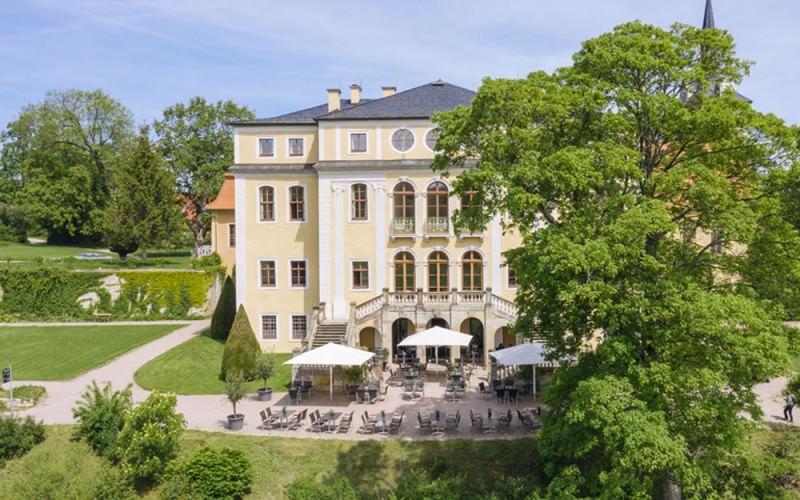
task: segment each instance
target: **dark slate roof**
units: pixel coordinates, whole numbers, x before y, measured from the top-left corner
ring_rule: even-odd
[[[358,120],[408,118],[430,118],[435,112],[448,110],[460,105],[469,106],[476,92],[438,80],[434,82],[401,92],[391,96],[377,99],[362,99],[360,104],[353,106],[349,99],[340,99],[341,110],[328,113],[327,103],[275,117],[233,122],[233,125],[267,125],[314,124],[319,120]]]
[[[713,9],[712,5],[711,0],[706,0],[704,15],[703,23],[702,28],[705,29],[711,29],[715,28]]]
[[[375,100],[321,116],[317,120],[352,120],[410,118],[430,118],[436,111],[444,111],[452,109],[458,105],[469,106],[475,95],[473,91],[438,80],[434,82],[401,92],[391,96]]]

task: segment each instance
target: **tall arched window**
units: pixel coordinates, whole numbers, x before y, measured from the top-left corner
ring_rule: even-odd
[[[395,280],[395,291],[400,292],[411,292],[415,290],[415,261],[413,255],[408,252],[401,252],[396,255],[394,260]]]
[[[446,254],[441,251],[431,253],[428,259],[428,284],[429,292],[447,292],[449,288],[449,260]]]
[[[415,193],[414,188],[409,182],[401,182],[395,187],[393,195],[394,201],[394,207],[393,230],[396,233],[415,233]]]
[[[427,232],[440,233],[445,233],[449,231],[449,206],[448,187],[442,182],[434,182],[428,187],[427,196],[427,223],[426,228]]]
[[[469,251],[464,254],[462,261],[462,289],[465,291],[481,291],[483,287],[482,273],[483,269],[483,264],[481,255],[475,251]]]
[[[359,183],[351,186],[351,219],[361,221],[368,220],[368,209],[367,188],[366,184]]]
[[[293,186],[289,188],[290,206],[290,214],[289,221],[305,221],[305,211],[304,188],[303,186]]]
[[[275,204],[274,189],[269,186],[261,186],[259,189],[259,220],[263,222],[266,221],[274,221],[275,217],[274,202]]]

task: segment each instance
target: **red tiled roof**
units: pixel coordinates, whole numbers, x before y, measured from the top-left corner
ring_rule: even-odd
[[[224,182],[216,198],[206,206],[206,210],[234,210],[235,206],[235,197],[234,176],[227,174],[225,178]]]

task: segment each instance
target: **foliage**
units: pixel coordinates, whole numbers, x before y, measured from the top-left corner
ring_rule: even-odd
[[[210,219],[205,207],[218,193],[222,185],[226,169],[233,163],[233,133],[229,123],[234,120],[251,119],[255,116],[247,107],[241,107],[231,101],[220,101],[208,104],[202,97],[194,97],[187,104],[179,103],[164,109],[162,119],[154,121],[154,127],[164,157],[177,180],[179,189],[184,198],[184,209],[189,226],[195,237],[195,250],[203,245],[210,226]]]
[[[212,254],[197,258],[193,258],[191,262],[192,268],[196,270],[217,269],[222,265],[221,258],[216,252],[212,253]]]
[[[24,385],[16,386],[13,388],[15,401],[16,400],[26,401],[32,404],[36,404],[41,397],[46,393],[46,389],[42,386],[34,385]],[[1,392],[6,393],[10,391],[0,391]]]
[[[216,307],[212,316],[209,332],[209,337],[223,341],[227,340],[230,331],[236,314],[236,295],[235,286],[230,276],[226,276]]]
[[[243,305],[240,305],[224,347],[221,368],[221,378],[226,379],[229,374],[239,374],[246,380],[252,380],[254,375],[256,360],[261,350],[253,331]]]
[[[169,462],[176,457],[180,444],[180,437],[185,427],[185,420],[182,414],[176,412],[177,398],[173,395],[164,395],[153,391],[145,400],[129,412],[124,425],[117,437],[117,447],[114,453],[115,460],[130,466],[132,478],[149,482],[158,480]]]
[[[97,455],[108,456],[114,451],[118,435],[124,426],[126,417],[133,405],[131,387],[130,383],[123,391],[113,391],[110,381],[101,388],[94,379],[85,391],[73,410],[73,416],[77,421],[76,437],[85,439]]]
[[[7,326],[0,329],[0,366],[13,365],[14,376],[20,380],[69,380],[93,368],[100,366],[133,349],[159,338],[185,325],[174,324],[164,325],[119,325],[97,324],[98,325],[66,326],[59,325],[45,326]]]
[[[30,224],[29,218],[25,210],[21,207],[13,205],[0,204],[0,241],[9,241],[21,243],[27,242],[27,237]]]
[[[179,394],[224,394],[225,390],[224,384],[216,370],[209,370],[208,366],[220,366],[224,348],[224,344],[205,335],[199,335],[171,349],[138,369],[134,377],[136,384],[146,389]],[[291,353],[268,353],[275,361],[275,372],[271,378],[273,387],[286,387],[291,381],[291,366],[282,364],[291,357]],[[247,383],[247,392],[255,392],[260,385],[261,381]]]
[[[108,201],[110,177],[121,159],[125,147],[132,134],[132,115],[123,105],[100,90],[69,89],[48,92],[43,102],[23,108],[16,120],[8,124],[2,136],[2,152],[0,178],[3,193],[10,193],[5,201],[25,211],[33,222],[48,232],[48,241],[76,241],[98,238],[102,232],[103,212]]]
[[[192,307],[202,308],[205,303],[208,290],[211,286],[215,277],[213,273],[190,271],[165,271],[161,272],[118,272],[117,274],[123,283],[120,298],[128,302],[124,304],[134,312],[138,302],[140,308],[145,296],[158,308],[165,307],[167,303],[167,298],[170,293],[175,297],[180,297],[182,293],[187,294]],[[139,309],[143,313],[147,312]]]
[[[132,149],[116,171],[112,179],[111,201],[106,212],[106,223],[105,236],[110,245],[115,248],[121,259],[134,247],[141,248],[143,255],[146,248],[169,243],[181,231],[181,216],[177,203],[177,193],[175,189],[175,181],[166,168],[161,157],[150,141],[148,127],[143,127]]]
[[[726,84],[738,84],[749,66],[735,57],[733,40],[726,32],[677,25],[668,31],[633,21],[586,43],[573,58],[573,65],[550,74],[536,72],[521,80],[485,80],[470,106],[439,115],[440,135],[435,168],[440,172],[475,164],[453,181],[455,194],[475,193],[480,210],[456,215],[470,227],[481,227],[497,214],[504,215],[506,229],[520,234],[524,244],[505,255],[519,278],[517,331],[543,336],[555,356],[576,356],[577,362],[558,370],[545,397],[553,415],[540,434],[551,478],[582,478],[577,495],[588,496],[639,491],[674,480],[694,496],[730,493],[754,478],[747,466],[747,439],[761,412],[751,388],[756,382],[779,373],[786,367],[786,337],[773,312],[750,287],[733,284],[757,236],[762,218],[770,216],[768,178],[799,159],[792,135],[779,119],[756,112]],[[611,411],[608,422],[587,390],[609,381],[629,408]],[[586,443],[578,442],[604,421],[612,434],[633,425],[631,435],[601,434]],[[648,441],[639,454],[617,452],[626,439]],[[769,265],[773,273],[782,272],[777,260],[791,255],[782,252]],[[557,436],[562,436],[561,449],[576,452],[571,458],[554,445]],[[565,432],[566,420],[579,424],[578,432]],[[666,453],[650,462],[645,456],[656,449]],[[596,397],[611,404],[611,395],[604,392]]]
[[[14,315],[21,319],[65,319],[85,316],[85,313],[77,302],[77,298],[99,284],[100,275],[93,273],[74,273],[55,268],[44,267],[31,271],[25,271],[9,269],[0,269],[0,286],[4,292],[0,303],[0,312]]]
[[[240,373],[234,373],[228,372],[226,376],[225,385],[225,392],[228,399],[231,403],[233,408],[232,417],[242,417],[243,415],[238,414],[236,410],[237,403],[247,395],[244,380]]]
[[[267,389],[267,381],[272,375],[275,369],[275,357],[271,354],[263,353],[257,357],[254,372],[254,378],[257,379],[263,380],[263,388]]]
[[[16,417],[0,417],[0,465],[12,458],[19,457],[25,454],[37,444],[43,442],[45,435],[45,429],[43,424],[35,421],[32,417],[28,416],[24,420]]]
[[[226,499],[239,499],[249,492],[252,481],[252,473],[250,461],[242,451],[226,447],[222,448],[203,447],[195,452],[191,457],[170,467],[167,488],[162,493],[162,498],[203,498]]]
[[[345,478],[332,475],[325,478],[321,481],[317,481],[313,476],[309,475],[300,478],[296,480],[288,486],[286,493],[289,500],[355,500],[359,498],[352,486],[347,482]]]

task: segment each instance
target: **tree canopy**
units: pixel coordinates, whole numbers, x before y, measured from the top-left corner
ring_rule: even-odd
[[[154,127],[166,161],[177,180],[179,190],[184,197],[184,211],[195,238],[195,248],[203,245],[210,225],[209,218],[205,211],[206,205],[216,197],[223,183],[225,170],[233,164],[233,131],[228,122],[236,120],[254,118],[252,111],[229,100],[209,104],[201,97],[193,97],[188,104],[178,103],[163,110],[163,118],[154,122]]]
[[[798,158],[794,136],[779,118],[757,112],[732,89],[747,73],[750,65],[736,57],[732,37],[723,31],[677,25],[668,31],[633,21],[583,44],[572,65],[549,74],[539,71],[519,80],[485,79],[471,105],[436,116],[441,128],[435,170],[461,173],[453,182],[455,194],[472,193],[482,209],[456,215],[471,226],[481,226],[499,214],[507,228],[520,232],[524,244],[505,255],[518,277],[519,331],[543,337],[556,356],[573,355],[578,361],[557,371],[545,397],[552,410],[538,439],[554,483],[567,484],[579,475],[578,495],[648,496],[673,481],[690,494],[704,495],[716,491],[751,492],[757,478],[746,451],[750,427],[762,416],[751,387],[786,368],[786,337],[767,298],[741,273],[766,222],[783,206],[768,183],[788,171]],[[782,226],[784,240],[797,241],[797,228]],[[778,255],[768,265],[777,272],[788,255]]]

